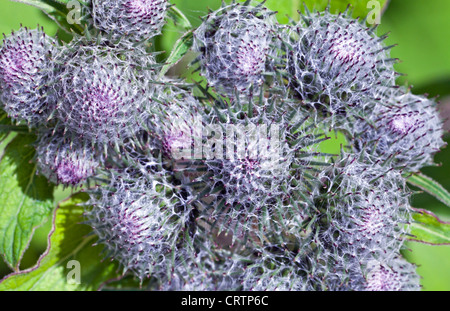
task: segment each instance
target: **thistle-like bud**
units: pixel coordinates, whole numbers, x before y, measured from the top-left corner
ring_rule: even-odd
[[[197,223],[213,242],[231,249],[250,249],[268,241],[277,244],[281,235],[293,238],[302,228],[304,196],[308,196],[308,188],[315,184],[316,165],[320,165],[319,161],[320,153],[314,152],[318,141],[318,132],[310,114],[297,107],[295,102],[274,95],[267,98],[261,93],[259,97],[251,96],[245,98],[238,96],[229,102],[219,98],[211,104],[205,104],[202,112],[202,158],[191,165],[188,161],[180,171],[191,177],[184,184],[191,189],[197,198],[199,215]]]
[[[175,194],[169,185],[162,180],[152,179],[149,175],[139,178],[131,170],[122,172],[118,175],[112,175],[110,185],[91,191],[91,201],[92,209],[86,213],[89,223],[99,238],[98,243],[102,243],[108,256],[116,260],[122,265],[124,272],[129,271],[142,280],[151,276],[160,277],[166,273],[172,263],[172,256],[177,256],[177,242],[180,242],[182,229],[186,222],[183,214],[177,214],[176,209],[180,207],[184,211],[181,197]]]
[[[280,186],[289,180],[289,174],[290,166],[293,160],[293,151],[286,140],[284,124],[269,123],[270,118],[276,116],[264,116],[269,118],[265,124],[252,123],[250,118],[226,125],[222,133],[216,133],[217,142],[211,143],[217,157],[206,159],[205,163],[211,175],[212,189],[220,185],[224,187],[224,198],[226,204],[254,204],[261,207],[270,200],[284,193]],[[209,132],[213,133],[220,129],[215,125]],[[259,117],[255,117],[254,122]]]
[[[342,161],[343,166],[335,171],[327,197],[328,210],[326,217],[331,222],[323,236],[327,243],[339,250],[341,256],[355,257],[362,262],[366,262],[374,257],[393,258],[399,253],[408,230],[408,225],[411,221],[411,209],[409,203],[409,193],[406,189],[405,181],[399,172],[388,168],[383,168],[377,164],[367,164],[359,162],[353,156]]]
[[[184,159],[191,160],[193,156],[194,143],[196,142],[201,154],[202,124],[202,120],[200,111],[202,109],[201,105],[191,94],[176,87],[161,87],[159,91],[154,95],[158,96],[158,102],[148,108],[148,116],[147,125],[149,133],[155,140],[156,146],[157,144],[167,157],[175,161]]]
[[[52,182],[58,184],[62,184],[66,186],[76,186],[86,181],[88,178],[93,176],[99,165],[99,158],[91,147],[81,140],[65,135],[60,131],[54,133],[51,131],[40,132],[36,148],[36,158],[38,166],[38,172],[46,177]]]
[[[66,54],[60,57],[65,66],[60,74],[58,83],[55,85],[60,97],[56,112],[56,116],[67,131],[74,133],[87,140],[103,145],[120,146],[124,138],[130,136],[138,130],[140,126],[141,115],[144,111],[145,105],[149,103],[149,90],[148,85],[144,84],[145,79],[139,79],[139,73],[133,63],[119,53],[115,55],[108,50],[97,47],[83,46],[79,47],[74,46],[76,53],[71,53],[71,48],[66,48]]]
[[[206,116],[204,121],[210,135],[215,134],[209,146],[205,146],[204,150],[210,151],[205,162],[213,176],[210,178],[214,183],[223,185],[227,194],[225,198],[228,203],[256,203],[263,206],[266,201],[281,195],[286,191],[280,188],[280,184],[290,184],[290,180],[298,167],[303,167],[301,175],[294,177],[301,180],[304,172],[310,169],[309,164],[313,157],[314,144],[316,129],[314,124],[306,122],[309,116],[302,109],[292,110],[294,103],[275,95],[265,98],[261,95],[257,98],[236,99],[229,103],[218,100],[215,108]],[[295,156],[305,153],[301,160]]]
[[[55,106],[55,100],[53,95],[49,91],[49,86],[52,82],[53,70],[54,67],[52,59],[55,52],[55,47],[56,43],[52,38],[47,36],[42,29],[29,30],[26,28],[22,28],[18,31],[14,32],[3,40],[3,44],[0,50],[0,102],[2,102],[4,109],[10,117],[18,121],[23,121],[33,126],[44,122]]]
[[[138,41],[147,40],[159,34],[163,26],[168,4],[166,0],[112,0],[108,1],[96,0],[92,0],[92,14],[94,18],[94,24],[99,29],[112,34],[113,38],[127,37],[127,39]]]
[[[271,53],[272,49],[270,45],[273,39],[273,28],[274,23],[273,14],[265,8],[258,6],[244,5],[237,3],[219,9],[209,15],[194,33],[194,50],[201,53],[200,58],[200,64],[209,84],[216,87],[218,91],[233,95],[236,91],[241,92],[248,91],[251,86],[257,87],[264,83],[264,74],[270,59],[267,55]]]
[[[382,161],[390,160],[394,166],[401,167],[408,171],[416,171],[425,165],[429,165],[433,163],[433,155],[441,149],[445,144],[442,139],[443,133],[443,123],[439,116],[435,102],[424,97],[407,93],[391,92],[382,97],[375,107],[372,114],[365,119],[356,123],[356,145],[357,149],[364,148],[376,158]]]
[[[318,232],[314,242],[318,247],[311,254],[313,264],[310,268],[314,276],[312,285],[321,279],[322,286],[331,290],[363,290],[366,284],[364,267],[373,260],[388,262],[399,256],[411,221],[411,209],[409,203],[409,194],[406,188],[405,181],[399,172],[389,168],[385,168],[376,163],[368,164],[359,162],[355,156],[350,156],[337,163],[335,167],[330,170],[325,170],[320,178],[323,183],[314,193],[315,211],[320,211],[314,231]]]
[[[290,48],[286,48],[287,52],[287,66],[289,83],[299,97],[317,108],[334,113],[346,108],[360,105],[363,101],[365,96],[376,97],[381,86],[395,86],[395,73],[393,69],[392,62],[388,57],[388,49],[382,43],[383,37],[377,37],[374,33],[374,29],[367,28],[363,22],[359,22],[346,14],[333,15],[326,11],[315,14],[303,16],[305,21],[292,28],[290,35]]]

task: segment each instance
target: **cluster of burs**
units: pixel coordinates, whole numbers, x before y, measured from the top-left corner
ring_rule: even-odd
[[[166,290],[417,290],[421,287],[414,267],[401,256],[412,219],[411,194],[405,183],[406,176],[433,162],[433,155],[444,145],[442,125],[434,101],[396,85],[395,59],[389,58],[389,49],[365,20],[353,19],[348,11],[338,14],[305,11],[298,22],[282,25],[276,23],[275,14],[260,3],[230,3],[205,16],[193,35],[194,68],[200,73],[199,83],[189,84],[163,74],[151,39],[160,33],[171,6],[165,0],[94,0],[89,5],[90,18],[83,36],[74,34],[72,42],[61,43],[40,30],[21,29],[4,38],[0,53],[0,97],[3,109],[14,122],[26,124],[37,134],[36,157],[38,172],[57,184],[85,189],[91,195],[84,214],[109,258],[114,259],[126,277],[136,278],[143,288]],[[321,143],[337,133],[344,135],[346,141],[338,155],[320,152]]]

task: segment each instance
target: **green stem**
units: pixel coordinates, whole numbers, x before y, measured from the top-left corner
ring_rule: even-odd
[[[29,128],[27,126],[23,126],[5,125],[1,125],[0,123],[0,132],[16,132],[27,133],[29,132]]]

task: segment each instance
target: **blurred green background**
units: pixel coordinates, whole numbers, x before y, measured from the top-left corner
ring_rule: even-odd
[[[399,78],[398,83],[411,85],[413,93],[422,94],[426,93],[433,97],[439,96],[441,112],[444,118],[450,118],[450,0],[391,0],[381,20],[378,34],[390,33],[387,44],[399,44],[391,51],[391,56],[401,59],[401,63],[396,65],[396,70],[407,75]],[[423,290],[450,290],[450,246],[432,246],[411,242],[406,245],[411,251],[407,250],[404,255],[411,261],[418,265],[418,272],[422,277]],[[42,13],[33,7],[7,0],[0,0],[0,33],[7,34],[23,25],[34,29],[37,24],[42,25],[48,34],[53,35],[58,31],[56,25]],[[221,0],[171,0],[191,21],[195,27],[200,23],[200,16],[204,15],[208,7],[214,10],[220,6]],[[440,182],[450,191],[450,146],[435,156],[435,160],[442,166],[425,168],[421,171]],[[33,266],[47,245],[47,235],[51,226],[48,224],[38,229],[23,261],[21,269]],[[431,210],[444,220],[450,221],[450,209],[426,193],[413,196],[412,206],[419,208],[425,208]],[[171,24],[165,26],[164,36],[157,38],[156,44],[161,50],[170,51],[175,40],[181,35],[179,30]],[[276,9],[282,3],[284,12],[296,12],[299,0],[267,0],[268,7]],[[0,277],[10,272],[4,263],[0,259]],[[61,199],[70,193],[58,189],[55,193],[56,199]],[[285,23],[286,17],[279,14],[279,20]],[[331,2],[346,2],[342,0],[331,0]],[[339,145],[339,141],[335,141],[334,148]],[[446,136],[446,141],[450,143],[450,137]],[[358,0],[363,3],[369,0]],[[299,16],[293,16],[296,20]]]

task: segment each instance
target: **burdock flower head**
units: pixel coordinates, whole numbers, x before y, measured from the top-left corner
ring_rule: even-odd
[[[72,138],[61,131],[54,133],[50,130],[41,132],[38,138],[38,143],[36,149],[36,156],[38,167],[38,172],[47,177],[52,182],[58,184],[62,184],[66,186],[76,186],[84,182],[90,177],[94,175],[96,170],[100,165],[98,156],[94,150],[87,144],[81,140]]]
[[[374,258],[380,258],[391,259],[399,253],[406,235],[409,231],[408,226],[411,220],[412,211],[409,204],[409,193],[406,188],[404,179],[399,172],[389,168],[384,168],[377,164],[368,164],[360,162],[355,157],[351,156],[342,160],[339,165],[344,167],[336,169],[328,187],[327,211],[324,216],[330,223],[323,235],[324,241],[335,249],[338,258],[354,258],[358,261],[363,263]]]
[[[200,64],[209,84],[216,87],[221,92],[232,94],[237,91],[248,91],[251,86],[259,87],[264,81],[263,74],[270,59],[267,55],[271,53],[271,43],[273,39],[274,21],[271,17],[273,13],[260,6],[243,5],[234,3],[208,15],[204,21],[194,34],[194,50],[201,53],[200,58]]]
[[[164,275],[172,264],[172,259],[177,257],[177,240],[185,222],[180,220],[175,211],[176,207],[181,205],[182,199],[172,192],[170,186],[162,181],[146,177],[136,178],[131,170],[122,172],[111,178],[111,183],[97,190],[92,190],[90,203],[93,208],[86,213],[89,223],[99,238],[98,243],[104,244],[106,253],[121,264],[125,272],[129,271],[142,280],[147,277]]]
[[[317,233],[314,239],[314,246],[321,245],[310,254],[315,254],[310,273],[315,284],[318,280],[327,288],[333,290],[363,290],[368,289],[368,269],[375,275],[374,278],[389,276],[371,269],[368,265],[372,262],[394,262],[398,258],[406,236],[409,232],[412,210],[409,204],[409,198],[410,194],[406,188],[405,181],[400,172],[388,167],[383,167],[376,163],[371,164],[360,161],[361,156],[349,155],[321,174],[322,185],[314,191],[315,210],[318,214]],[[410,278],[418,277],[413,269],[409,269]]]
[[[250,147],[243,151],[241,155],[239,151],[233,151],[230,159],[215,159],[207,160],[206,164],[212,175],[211,180],[213,186],[222,185],[226,194],[224,198],[227,204],[253,204],[257,206],[261,206],[265,204],[267,200],[274,198],[283,193],[281,186],[288,177],[290,162],[292,160],[289,155],[283,154],[278,150],[272,151],[271,155],[267,154],[257,155],[256,151],[257,147],[257,142],[250,142]],[[287,149],[287,146],[282,145],[281,148]],[[278,139],[275,137],[268,138],[272,140]],[[246,144],[245,140],[238,144]]]
[[[367,28],[363,22],[359,22],[346,14],[333,15],[326,11],[315,14],[304,16],[304,21],[292,28],[290,35],[290,47],[287,51],[287,67],[290,85],[301,99],[306,100],[315,106],[330,112],[335,113],[345,107],[360,105],[365,95],[376,97],[379,92],[379,88],[383,86],[395,86],[395,73],[388,55],[388,49],[382,43],[384,37],[377,37],[374,33],[374,29]]]
[[[57,108],[56,116],[64,128],[68,131],[74,133],[87,140],[103,145],[117,146],[122,144],[123,138],[133,134],[139,127],[139,121],[145,105],[149,102],[148,87],[140,77],[133,64],[119,54],[114,56],[109,50],[98,47],[83,46],[75,47],[76,52],[63,56],[64,67],[60,74],[57,88],[60,97]]]
[[[49,84],[52,83],[53,69],[52,57],[55,51],[55,42],[52,38],[47,36],[42,29],[29,30],[26,28],[22,28],[18,31],[13,33],[4,39],[0,52],[0,102],[2,102],[4,109],[10,117],[18,121],[23,121],[27,123],[31,126],[34,126],[45,121],[49,114],[54,109],[55,103],[54,97],[49,91]]]
[[[99,0],[92,0],[92,14],[94,18],[95,26],[107,33],[112,34],[113,38],[126,37],[129,39],[137,41],[147,40],[159,34],[164,23],[168,4],[166,0],[111,0],[107,1]]]
[[[149,117],[147,123],[149,135],[156,139],[153,141],[158,145],[165,155],[174,160],[191,159],[195,141],[201,149],[202,131],[202,120],[199,112],[202,108],[200,102],[187,92],[177,87],[172,86],[170,87],[161,87],[157,93],[158,98],[152,106],[148,107],[148,113]]]
[[[443,133],[443,123],[439,116],[435,102],[425,97],[403,92],[393,91],[384,95],[374,107],[373,113],[365,120],[360,121],[356,123],[357,148],[365,148],[378,159],[383,161],[390,160],[394,166],[403,167],[409,171],[416,171],[425,165],[429,165],[433,163],[433,155],[440,150],[444,143],[442,139]]]
[[[293,109],[290,102],[277,96],[264,97],[262,92],[259,97],[253,96],[245,99],[237,97],[228,102],[219,98],[203,111],[203,138],[208,141],[203,146],[204,165],[197,170],[204,173],[192,180],[200,196],[205,197],[205,210],[201,215],[209,222],[213,222],[218,232],[231,232],[233,243],[253,230],[254,226],[261,228],[270,227],[270,221],[290,222],[297,217],[296,213],[288,214],[295,208],[290,204],[297,204],[301,196],[306,193],[306,188],[313,183],[315,167],[319,161],[313,162],[317,137],[317,130],[314,123],[304,121],[310,116],[301,109]],[[263,239],[268,237],[259,237],[254,240]],[[274,214],[268,216],[267,210]]]

